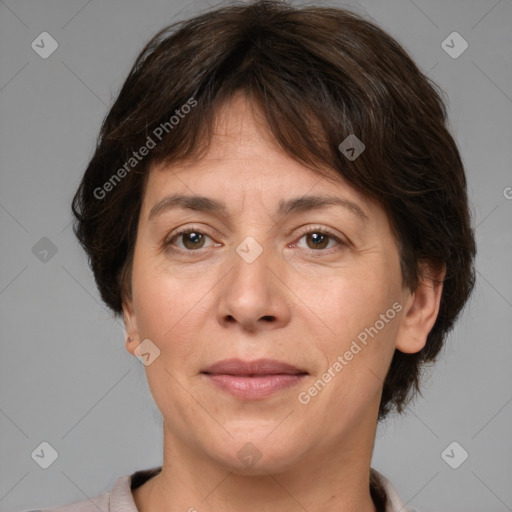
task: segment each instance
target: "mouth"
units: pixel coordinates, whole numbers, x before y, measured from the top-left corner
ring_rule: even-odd
[[[216,363],[200,371],[210,383],[237,398],[244,400],[255,400],[265,398],[277,392],[295,385],[309,374],[304,370],[280,361],[268,359],[262,359],[251,361],[245,361],[238,359],[228,359]]]

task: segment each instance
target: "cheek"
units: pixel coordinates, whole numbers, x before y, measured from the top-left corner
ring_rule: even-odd
[[[204,345],[205,340],[211,341],[210,333],[204,333],[206,324],[212,325],[215,320],[215,312],[212,299],[223,273],[208,269],[198,270],[180,268],[174,272],[171,265],[165,260],[135,258],[132,281],[134,306],[136,313],[139,335],[142,339],[149,338],[161,349],[161,360],[170,371],[174,368],[182,373],[187,371],[193,375],[200,360],[210,348]]]
[[[133,297],[140,340],[149,339],[160,349],[160,355],[153,363],[145,368],[148,385],[155,402],[160,410],[165,412],[166,422],[176,427],[181,422],[176,418],[183,418],[198,414],[188,393],[189,387],[185,383],[189,377],[193,377],[197,371],[198,342],[201,330],[201,321],[207,313],[205,309],[207,301],[202,300],[210,286],[197,283],[188,279],[181,279],[145,264],[134,268],[133,287]]]
[[[390,265],[375,261],[372,265],[345,273],[330,281],[328,288],[318,288],[313,292],[311,286],[304,288],[309,290],[309,306],[329,328],[329,336],[316,341],[317,347],[323,354],[328,363],[318,376],[321,380],[316,387],[329,405],[344,407],[350,403],[354,411],[370,400],[379,392],[394,351],[395,342],[400,320],[400,311],[404,308],[400,302],[402,297],[400,276],[397,261]],[[324,395],[324,382],[326,391]]]
[[[329,341],[333,348],[341,349],[347,341],[355,338],[359,333],[372,326],[380,319],[380,315],[385,314],[401,296],[400,276],[394,263],[390,264],[374,261],[369,265],[340,269],[323,279],[301,277],[289,286],[297,291],[297,296],[305,298],[304,303],[309,311],[309,316],[313,313],[329,331]],[[385,330],[390,331],[388,323]]]

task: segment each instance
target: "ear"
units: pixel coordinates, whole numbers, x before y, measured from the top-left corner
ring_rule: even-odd
[[[132,300],[127,298],[123,300],[122,306],[123,314],[123,319],[125,327],[126,335],[126,347],[127,351],[134,355],[134,349],[138,346],[140,342],[140,338],[137,326],[136,317],[134,309]]]
[[[446,272],[446,265],[436,265],[430,262],[420,262],[421,275],[419,284],[413,292],[409,293],[405,305],[405,309],[396,339],[396,348],[402,352],[411,354],[419,352],[426,345],[427,337],[437,318],[439,310],[443,286],[443,282]]]

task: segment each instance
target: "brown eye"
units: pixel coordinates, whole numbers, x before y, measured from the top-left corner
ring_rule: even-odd
[[[189,227],[188,229],[184,229],[174,234],[164,245],[167,246],[173,246],[183,251],[192,252],[192,251],[208,247],[205,243],[207,239],[212,240],[210,236],[198,230]]]
[[[331,237],[328,235],[317,232],[312,232],[305,235],[306,236],[307,244],[310,249],[325,249],[327,246]]]
[[[324,228],[313,227],[303,233],[294,244],[294,246],[310,251],[311,254],[315,254],[317,255],[330,253],[338,250],[347,245],[342,240]]]
[[[185,232],[178,235],[182,240],[184,246],[188,249],[192,250],[200,248],[204,245],[204,235],[196,231],[192,231],[188,232]]]

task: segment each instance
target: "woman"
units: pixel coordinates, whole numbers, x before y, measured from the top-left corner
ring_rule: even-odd
[[[345,10],[330,8],[294,8],[282,2],[264,1],[221,8],[160,31],[139,55],[102,127],[97,147],[74,199],[75,232],[88,255],[103,300],[126,323],[126,349],[143,362],[150,389],[164,420],[163,466],[120,477],[111,491],[95,499],[53,509],[62,512],[109,510],[113,512],[204,511],[402,511],[407,509],[388,480],[370,467],[377,422],[393,410],[400,412],[418,389],[421,365],[434,360],[473,287],[475,246],[468,210],[465,175],[458,149],[446,126],[446,111],[435,85],[424,76],[396,41],[376,26]]]

